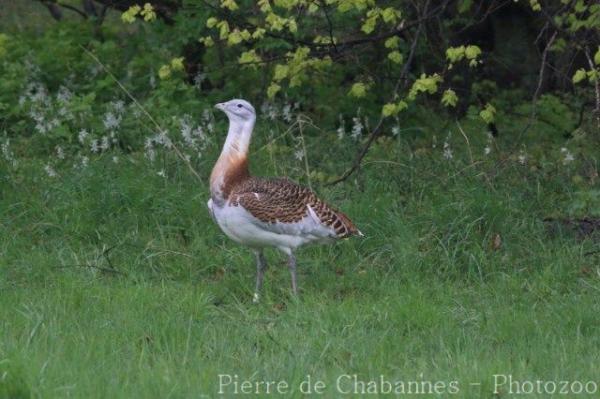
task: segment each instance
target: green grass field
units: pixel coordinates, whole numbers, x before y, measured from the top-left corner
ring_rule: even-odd
[[[419,397],[516,398],[515,385],[494,386],[494,375],[512,375],[513,381],[580,381],[589,391],[600,380],[598,317],[600,309],[597,254],[588,254],[597,244],[559,228],[551,232],[542,220],[546,216],[566,213],[576,188],[570,181],[579,171],[559,164],[535,167],[504,159],[475,162],[447,161],[426,151],[399,150],[394,163],[379,162],[387,145],[378,145],[358,176],[334,187],[317,187],[319,193],[350,215],[367,236],[328,247],[310,247],[298,253],[300,298],[291,298],[289,275],[282,256],[271,251],[262,303],[252,304],[255,269],[252,253],[228,240],[214,225],[206,210],[207,186],[196,182],[182,165],[172,159],[165,162],[166,179],[147,166],[142,157],[122,157],[117,165],[106,155],[84,169],[64,168],[55,179],[47,177],[39,160],[21,161],[18,172],[1,163],[0,220],[0,398],[138,398],[265,397],[266,381],[286,381],[289,397],[305,397],[300,386],[309,374],[312,382],[323,381],[321,397],[360,396],[376,397],[385,394],[380,377]],[[269,157],[258,153],[254,169],[265,174],[283,173]],[[243,394],[242,381],[263,382],[258,393]],[[354,374],[362,382],[377,381],[378,394],[368,394],[374,385],[353,384]],[[209,174],[209,160],[201,168],[202,176]],[[549,397],[548,393],[533,393],[525,397]],[[569,385],[571,397],[580,386]],[[219,395],[219,381],[228,383]]]

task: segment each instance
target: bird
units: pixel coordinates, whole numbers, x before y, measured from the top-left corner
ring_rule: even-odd
[[[221,152],[212,170],[210,178],[210,198],[207,205],[213,219],[228,238],[249,248],[254,252],[256,260],[256,282],[253,302],[258,303],[267,265],[264,254],[264,248],[273,247],[287,255],[293,295],[298,296],[295,250],[307,244],[330,243],[340,239],[363,235],[350,219],[343,213],[324,202],[313,191],[286,178],[264,178],[251,176],[248,166],[248,152],[256,120],[256,113],[254,108],[249,102],[242,99],[233,99],[226,102],[216,104],[215,108],[225,113],[229,121],[228,132]]]

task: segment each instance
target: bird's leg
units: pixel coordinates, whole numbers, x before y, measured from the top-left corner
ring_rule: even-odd
[[[292,252],[289,255],[288,262],[288,266],[290,271],[291,277],[292,290],[294,295],[297,295],[297,290],[296,269],[296,260]]]
[[[265,272],[267,266],[266,261],[264,255],[262,251],[256,251],[257,274],[256,281],[256,287],[253,299],[253,303],[258,303],[260,299],[260,295],[259,294],[261,290],[263,282],[264,274],[264,270]]]

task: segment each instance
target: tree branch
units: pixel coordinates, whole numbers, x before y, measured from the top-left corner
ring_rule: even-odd
[[[556,30],[552,35],[545,47],[543,51],[537,86],[532,99],[532,109],[530,119],[530,123],[534,120],[536,115],[537,101],[543,84],[544,76],[544,72],[546,67],[547,57],[549,51],[556,38],[558,32]]]
[[[600,128],[600,83],[599,79],[596,79],[595,84],[595,90],[596,102],[594,112],[595,113],[598,127]],[[595,65],[590,54],[590,50],[587,45],[585,48],[585,54],[589,65],[591,70],[595,69]]]
[[[340,177],[326,184],[328,185],[334,185],[345,180],[355,172],[359,168],[362,161],[375,139],[380,135],[385,117],[381,115],[377,124],[373,130],[372,130],[366,143],[357,154],[351,167],[344,172]],[[392,101],[396,99],[399,88],[402,83],[406,78],[413,60],[418,42],[420,37],[424,22],[427,18],[419,18],[419,23],[414,37],[411,46],[408,59],[404,65],[393,91]],[[427,0],[423,10],[423,14],[426,14],[431,0]],[[442,10],[448,2],[448,0],[443,3]]]

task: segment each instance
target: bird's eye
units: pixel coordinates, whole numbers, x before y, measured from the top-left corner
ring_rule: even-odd
[[[238,109],[239,108],[242,108],[242,104],[237,104]]]

